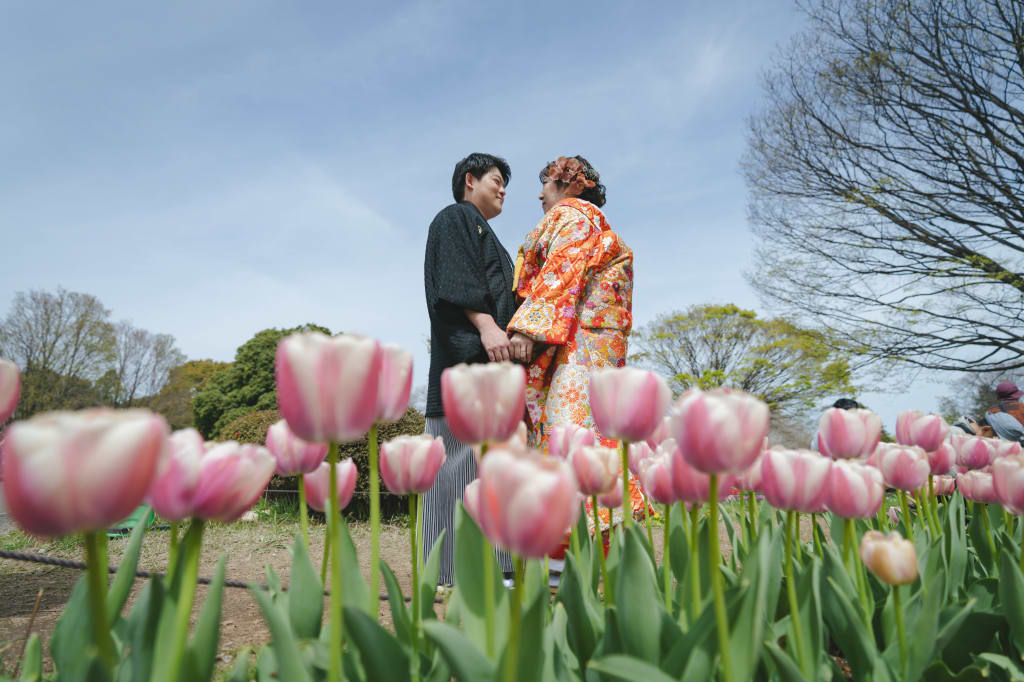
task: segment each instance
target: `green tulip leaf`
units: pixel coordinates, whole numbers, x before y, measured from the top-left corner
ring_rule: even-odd
[[[494,665],[486,657],[461,631],[445,622],[431,621],[422,623],[424,636],[437,646],[451,670],[452,675],[460,682],[475,682],[492,679],[495,671]]]
[[[182,677],[186,679],[207,680],[211,678],[215,666],[219,640],[222,598],[224,587],[226,556],[222,555],[218,562],[214,577],[200,611],[192,640],[186,650]]]
[[[559,588],[556,599],[564,608],[567,618],[566,632],[571,651],[575,656],[580,669],[585,668],[593,653],[601,632],[602,619],[590,599],[584,595],[589,586],[584,586],[574,555],[567,553],[565,559],[565,566],[561,575]]]
[[[250,665],[249,664],[250,650],[247,646],[237,653],[235,660],[235,664],[226,682],[248,682],[249,678]]]
[[[661,623],[660,612],[664,610],[656,586],[656,576],[650,557],[643,547],[643,534],[637,524],[630,524],[625,531],[625,541],[622,551],[616,586],[614,591],[620,628],[619,637],[623,644],[623,653],[654,664],[658,663],[660,656]]]
[[[50,653],[61,679],[76,680],[86,679],[89,661],[82,653],[92,645],[92,623],[89,609],[87,576],[83,575],[75,584],[68,600],[56,624],[50,643]]]
[[[420,592],[421,620],[436,619],[433,603],[440,571],[440,557],[442,544],[445,534],[443,529],[435,541],[419,576],[420,584],[419,588]]]
[[[250,590],[262,610],[272,637],[273,651],[271,658],[276,662],[273,668],[281,679],[297,682],[307,682],[311,680],[310,675],[303,664],[303,660],[294,634],[286,617],[272,601],[271,597],[260,588],[251,585]],[[260,654],[257,671],[264,669],[267,650]]]
[[[999,583],[999,596],[1001,611],[1009,624],[1013,642],[1016,648],[1018,656],[1024,656],[1024,611],[1021,607],[1024,602],[1024,577],[1018,564],[1010,554],[1004,550],[1000,556],[1001,569]]]
[[[752,679],[761,655],[765,621],[768,617],[768,596],[771,592],[769,588],[781,580],[782,565],[778,555],[781,545],[778,534],[773,537],[772,532],[762,532],[746,555],[740,580],[738,597],[739,609],[737,615],[729,614],[733,629],[730,635],[732,670],[735,679]]]
[[[21,664],[21,674],[19,678],[19,682],[39,682],[42,677],[42,655],[41,642],[38,634],[33,632],[30,636],[26,644],[23,658]]]
[[[390,633],[377,623],[375,619],[366,614],[365,609],[357,605],[344,607],[346,633],[357,648],[368,680],[386,680],[390,682],[403,682],[410,679],[410,659],[405,650]],[[282,679],[292,679],[282,675]]]
[[[922,575],[922,579],[928,579],[927,590],[922,593],[920,609],[914,621],[906,620],[908,627],[908,679],[919,679],[922,673],[941,650],[937,649],[938,639],[938,620],[944,593],[944,579],[939,570]],[[949,624],[953,631],[946,636],[952,637],[962,623],[962,617]]]
[[[403,593],[394,574],[385,561],[380,564],[388,595],[389,603],[396,634],[400,642],[407,645],[411,645],[411,619],[409,611],[406,607]],[[434,598],[431,593],[431,603]]]
[[[108,591],[106,599],[107,619],[109,623],[115,623],[118,618],[133,585],[142,543],[146,531],[147,523],[137,523],[130,536],[120,563]],[[150,514],[150,508],[144,507],[143,518]]]
[[[343,516],[339,515],[338,523],[342,559],[341,563],[342,567],[343,603],[347,606],[355,606],[361,608],[375,618],[377,613],[370,614],[368,605],[369,595],[369,588],[361,572],[355,546],[351,538],[346,521]]]
[[[288,598],[288,616],[295,636],[301,639],[314,639],[319,637],[323,616],[324,593],[318,570],[312,564],[303,541],[297,534],[292,547],[292,566],[289,579]]]
[[[646,661],[622,654],[612,654],[590,662],[588,669],[600,673],[612,679],[628,682],[636,682],[640,680],[647,682],[675,682],[676,678],[669,676],[655,666]]]

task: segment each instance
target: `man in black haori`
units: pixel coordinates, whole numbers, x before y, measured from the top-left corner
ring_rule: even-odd
[[[516,309],[513,287],[513,262],[487,221],[500,214],[510,173],[509,165],[504,159],[486,154],[474,153],[461,160],[455,167],[452,180],[454,203],[441,210],[431,223],[427,239],[424,266],[425,295],[431,325],[430,340],[431,355],[426,408],[426,433],[443,438],[447,458],[432,487],[424,496],[424,513],[421,551],[426,555],[442,530],[446,530],[441,552],[439,585],[451,585],[453,581],[454,525],[453,520],[455,501],[463,498],[464,489],[478,475],[472,449],[454,438],[448,428],[442,405],[440,378],[443,370],[456,364],[511,360],[511,350],[506,328]],[[503,573],[510,574],[512,570],[511,558],[500,551],[498,557]]]

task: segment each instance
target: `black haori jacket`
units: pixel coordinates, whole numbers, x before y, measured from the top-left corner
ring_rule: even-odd
[[[506,328],[517,307],[513,291],[513,266],[510,256],[479,211],[472,203],[465,201],[443,208],[429,226],[424,263],[424,278],[426,302],[431,325],[430,350],[431,354],[426,409],[426,417],[443,416],[440,383],[442,370],[459,363],[487,362],[488,358],[477,330],[465,315],[466,309],[490,314],[502,329]]]

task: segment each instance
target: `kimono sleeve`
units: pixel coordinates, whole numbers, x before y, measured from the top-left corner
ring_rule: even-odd
[[[565,209],[561,215],[541,268],[520,286],[519,293],[525,298],[509,325],[509,330],[519,332],[537,341],[553,345],[564,345],[569,341],[577,323],[576,305],[585,287],[591,254],[599,234],[584,215],[574,209]]]
[[[491,306],[482,263],[476,226],[470,214],[460,206],[456,205],[441,212],[430,225],[425,261],[427,276],[428,301],[433,308],[443,301],[457,308],[486,312]]]

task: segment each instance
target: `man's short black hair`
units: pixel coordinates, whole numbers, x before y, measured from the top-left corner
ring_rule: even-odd
[[[456,164],[452,179],[452,190],[455,201],[460,203],[464,198],[465,181],[464,179],[467,172],[479,179],[491,168],[497,168],[503,178],[504,184],[508,185],[510,178],[510,168],[508,162],[503,158],[488,154],[480,153],[472,153]]]
[[[833,407],[840,409],[846,410],[853,409],[858,409],[862,406],[856,401],[848,398],[840,398],[833,403]]]

